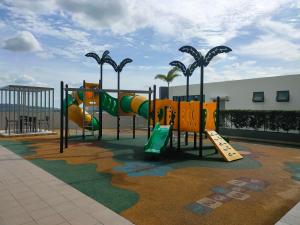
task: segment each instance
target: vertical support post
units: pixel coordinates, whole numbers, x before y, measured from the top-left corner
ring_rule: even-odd
[[[219,133],[220,121],[220,98],[221,97],[217,96],[217,102],[216,117],[216,132]],[[217,149],[215,149],[215,154],[219,153],[218,152]]]
[[[43,122],[43,106],[42,102],[43,98],[43,92],[44,91],[40,90],[40,108],[39,106],[40,113],[40,117],[39,128],[41,132],[41,125],[43,124],[42,120]]]
[[[189,102],[189,74],[187,74],[187,78],[186,91],[186,101]],[[185,145],[188,145],[188,131],[186,131],[185,134]]]
[[[31,123],[30,132],[33,132],[34,122],[33,110],[34,106],[34,90],[32,90],[31,93]]]
[[[199,124],[199,132],[200,130],[199,138],[200,136],[199,143],[199,157],[203,158],[203,135],[202,137],[203,131],[203,79],[204,67],[205,66],[201,65],[200,89],[200,103]]]
[[[136,117],[134,114],[132,118],[133,120],[133,139],[135,139],[135,135],[136,123]]]
[[[28,133],[30,129],[30,122],[31,124],[30,119],[31,121],[30,114],[30,88],[28,88],[27,91],[27,123],[26,128]]]
[[[82,91],[83,95],[82,93],[83,98],[82,96],[83,100],[82,98],[83,104],[83,114],[82,129],[82,139],[85,140],[85,95],[86,93],[85,88],[86,84],[85,86],[85,80],[83,80],[83,88],[84,90]]]
[[[68,119],[69,121],[68,116],[68,92],[67,88],[68,90],[68,86],[66,83],[65,88],[65,148],[68,148]]]
[[[198,133],[194,132],[194,149],[198,148],[197,147],[197,134]]]
[[[99,127],[98,140],[102,139],[102,134],[103,136],[102,130],[103,126],[102,117],[103,119],[102,108],[102,104],[101,97],[102,93],[101,91],[103,87],[102,86],[102,66],[103,66],[101,63],[100,70],[101,80],[99,80],[99,90],[98,94],[99,100],[98,99],[99,105],[98,103],[99,119],[98,117],[99,121]]]
[[[54,88],[52,91],[52,133],[54,130],[54,112],[55,114],[54,109]]]
[[[9,93],[8,99],[9,97],[8,103],[9,101],[9,105],[8,114],[9,112],[8,117],[8,131],[10,132],[8,132],[10,136],[11,131],[10,130],[10,126],[11,114],[10,116],[11,112],[11,92],[10,88],[8,89]]]
[[[50,130],[50,126],[51,118],[50,120],[51,116],[51,90],[48,90],[48,111],[47,116],[48,114],[48,119],[47,123],[48,127],[47,126],[48,130]]]
[[[3,113],[1,109],[0,111],[0,130],[2,130],[3,124]],[[4,90],[0,89],[0,105],[4,106],[2,98],[3,91]]]
[[[63,153],[63,149],[64,145],[63,144],[64,140],[64,136],[62,135],[64,135],[63,131],[64,127],[64,122],[63,105],[63,98],[64,90],[63,92],[64,86],[63,80],[62,82],[61,80],[60,87],[60,153]]]
[[[15,99],[16,99],[15,90],[15,88],[13,88],[13,118],[14,124],[13,122],[14,126],[14,133],[16,133],[16,123],[15,120],[16,122],[16,117],[15,113],[16,107],[15,108],[16,104]]]
[[[153,121],[153,130],[155,126],[156,113],[155,109],[156,111],[156,85],[154,85],[153,88],[153,108],[152,112],[153,110],[152,116],[153,114],[153,119],[152,117]]]
[[[120,103],[118,100],[118,104],[117,117],[117,140],[119,140],[120,130],[120,117],[119,113],[120,109]],[[117,91],[118,89],[117,96],[118,94],[117,99],[119,99],[120,94],[119,90],[120,92],[120,71],[118,71],[117,86]]]
[[[178,98],[178,103],[177,101],[178,106],[177,111],[178,109],[177,120],[177,129],[178,127],[177,134],[177,150],[180,151],[180,98]]]
[[[220,124],[220,98],[221,97],[217,96],[217,100],[216,113],[216,132],[220,133],[219,132]]]
[[[148,98],[149,105],[148,108],[148,125],[147,129],[148,133],[147,136],[149,140],[150,137],[150,127],[151,113],[151,94],[152,90],[151,92],[151,87],[149,87]]]

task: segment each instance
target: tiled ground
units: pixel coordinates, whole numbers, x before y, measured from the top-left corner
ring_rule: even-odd
[[[113,225],[128,225],[132,223],[90,198],[48,173],[26,160],[6,149],[0,146],[0,225],[84,225],[98,225],[102,224]]]
[[[275,225],[300,225],[300,202],[294,206],[287,214],[278,221]]]

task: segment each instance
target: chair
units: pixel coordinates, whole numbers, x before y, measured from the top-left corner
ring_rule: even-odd
[[[10,134],[11,124],[12,124],[14,128],[15,131],[16,129],[16,127],[18,123],[18,120],[9,120],[6,116],[5,119],[5,123],[6,121],[5,126],[5,132],[6,134],[9,128],[9,132]]]
[[[49,116],[45,116],[45,119],[42,119],[38,120],[38,126],[40,130],[42,125],[43,126],[44,126],[45,129],[46,127],[48,131],[50,126],[49,125]]]

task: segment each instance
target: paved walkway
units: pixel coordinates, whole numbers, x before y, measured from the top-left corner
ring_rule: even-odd
[[[288,211],[286,215],[281,218],[275,225],[300,225],[300,202],[297,203],[292,209]]]
[[[99,203],[80,192],[28,161],[1,146],[0,147],[0,225],[91,225],[128,225],[132,223]]]

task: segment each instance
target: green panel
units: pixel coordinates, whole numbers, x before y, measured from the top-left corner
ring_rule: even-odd
[[[148,112],[149,114],[148,110],[149,106],[149,102],[148,100],[144,102],[141,104],[141,105],[138,110],[138,114],[143,117],[147,119],[148,119]]]
[[[83,91],[77,91],[77,94],[80,100],[83,101]]]
[[[130,95],[126,96],[123,96],[121,100],[121,104],[120,102],[122,110],[127,113],[132,112],[131,106],[131,102],[133,98],[133,96],[129,96]]]
[[[166,146],[168,143],[171,132],[172,127],[170,126],[161,126],[159,125],[161,124],[157,123],[149,140],[144,147],[145,153],[159,154],[165,150]]]

